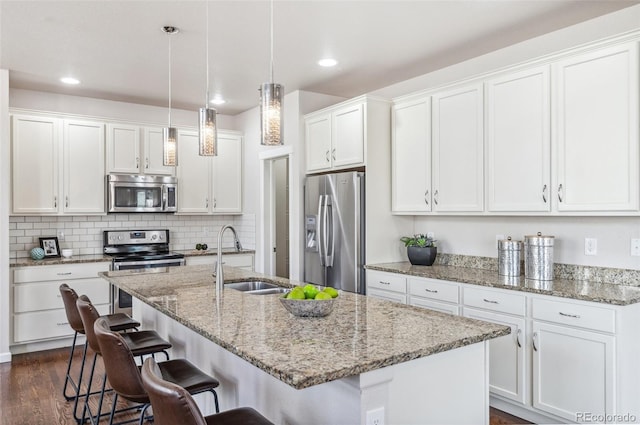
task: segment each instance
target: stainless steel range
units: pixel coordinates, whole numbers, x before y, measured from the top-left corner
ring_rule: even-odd
[[[103,232],[103,253],[112,257],[111,270],[123,270],[181,266],[185,264],[184,255],[169,251],[169,230],[111,230]],[[125,312],[130,314],[132,305],[131,295],[113,286],[111,292],[111,312]]]

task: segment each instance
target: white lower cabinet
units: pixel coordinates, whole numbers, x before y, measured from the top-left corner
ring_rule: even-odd
[[[637,326],[640,321],[640,304],[621,306],[522,292],[514,290],[417,277],[403,274],[367,270],[367,295],[402,302],[407,301],[410,305],[462,315],[469,318],[500,324],[511,327],[511,334],[490,341],[490,384],[491,404],[500,409],[535,423],[588,422],[596,423],[640,422],[640,370],[637,366],[640,355]]]
[[[73,336],[74,332],[68,323],[59,288],[61,284],[66,283],[80,295],[86,294],[100,313],[106,315],[109,311],[109,284],[103,279],[98,277],[98,273],[109,269],[109,262],[88,263],[44,266],[20,267],[13,269],[12,278],[12,311],[13,333],[12,340],[13,344],[35,343]],[[60,346],[68,345],[64,342]]]
[[[378,271],[366,270],[366,294],[372,297],[407,304],[407,299],[406,293],[407,291],[407,279],[403,275]]]

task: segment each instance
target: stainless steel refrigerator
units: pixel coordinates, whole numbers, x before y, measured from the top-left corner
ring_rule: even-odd
[[[330,286],[347,291],[364,294],[365,286],[364,260],[365,256],[365,201],[365,175],[361,172],[346,172],[307,177],[305,181],[304,220],[305,249],[304,256],[304,282],[326,286]]]

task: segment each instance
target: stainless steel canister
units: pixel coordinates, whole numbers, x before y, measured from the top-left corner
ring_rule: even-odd
[[[545,236],[538,232],[537,235],[525,236],[524,239],[525,265],[525,278],[536,280],[553,280],[553,256],[554,236]]]
[[[523,245],[522,241],[513,241],[511,237],[506,238],[508,239],[498,241],[498,274],[504,276],[521,276],[522,251]]]

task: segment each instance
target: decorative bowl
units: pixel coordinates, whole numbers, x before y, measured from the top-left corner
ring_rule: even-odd
[[[73,254],[73,249],[65,248],[67,249],[62,249],[61,252],[62,257],[68,258],[72,256]]]
[[[281,296],[279,299],[285,309],[294,315],[300,317],[323,317],[329,315],[333,309],[334,305],[335,299],[320,300],[308,299],[303,300],[295,299],[288,299]]]
[[[45,253],[44,249],[37,247],[32,249],[31,248],[30,254],[32,259],[36,260],[40,260],[44,258],[45,257]]]

